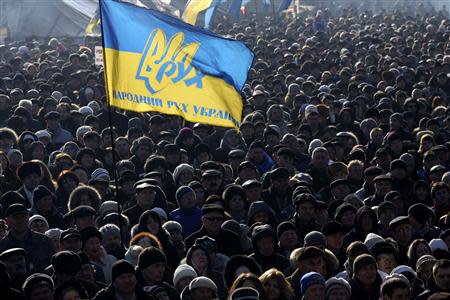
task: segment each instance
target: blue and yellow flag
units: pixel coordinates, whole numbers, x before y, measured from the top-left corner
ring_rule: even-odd
[[[153,10],[143,9],[132,5],[111,0],[101,0],[101,21],[103,33],[105,76],[108,100],[111,105],[123,109],[139,112],[156,111],[166,114],[179,115],[189,121],[227,127],[240,127],[243,104],[240,93],[247,78],[247,74],[253,59],[253,54],[243,43],[223,38],[212,33],[186,24],[177,19]]]
[[[211,6],[214,2],[214,0],[189,0],[186,5],[184,11],[182,15],[182,19],[183,21],[192,25],[195,25],[197,20],[198,14],[207,9],[211,7]]]

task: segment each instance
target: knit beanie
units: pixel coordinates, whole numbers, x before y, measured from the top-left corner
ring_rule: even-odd
[[[63,230],[62,230],[58,228],[52,228],[48,230],[44,233],[44,234],[51,239],[53,239],[54,238],[59,240],[60,237]]]
[[[378,235],[374,233],[369,233],[366,237],[364,243],[367,247],[369,251],[372,251],[372,249],[376,244],[380,242],[384,242],[385,240],[385,239]]]
[[[119,236],[120,238],[120,230],[118,226],[114,224],[107,224],[103,226],[99,229],[103,239],[107,239],[110,237]]]
[[[80,233],[83,246],[83,248],[88,239],[93,238],[91,237],[96,237],[100,239],[101,242],[102,240],[102,235],[97,228],[93,226],[89,226],[81,230]]]
[[[305,247],[312,246],[316,246],[322,248],[326,246],[326,238],[321,232],[317,231],[312,231],[307,234],[304,239],[304,245]]]
[[[41,221],[44,222],[47,226],[48,228],[49,226],[48,222],[43,216],[39,215],[33,215],[33,216],[29,218],[29,223],[28,221],[29,227],[33,222],[37,221]]]
[[[177,189],[175,196],[177,203],[179,203],[183,196],[189,193],[191,193],[195,194],[194,190],[188,186],[182,186]]]
[[[131,263],[123,259],[115,262],[112,266],[112,282],[114,282],[116,278],[123,274],[136,274],[136,273],[135,269]]]
[[[203,276],[199,276],[199,277],[194,278],[189,285],[189,290],[191,291],[196,288],[206,288],[212,290],[213,290],[214,293],[217,294],[217,287],[215,283],[210,279],[206,277]]]
[[[169,232],[177,230],[178,231],[182,232],[182,227],[180,223],[176,221],[167,221],[162,225],[162,229],[163,228]]]
[[[177,183],[180,175],[184,172],[191,172],[192,174],[194,173],[194,169],[191,165],[184,163],[179,165],[175,168],[175,169],[172,176],[175,183]]]
[[[164,253],[159,249],[153,246],[152,246],[145,249],[139,254],[138,263],[138,268],[140,269],[144,269],[151,265],[161,262],[166,263],[166,257]]]
[[[194,268],[186,264],[181,264],[175,269],[173,277],[173,282],[175,289],[182,278],[191,277],[196,278],[197,276],[197,274]]]
[[[315,272],[309,272],[302,276],[301,281],[300,279],[301,287],[301,291],[303,295],[305,294],[308,288],[314,285],[321,285],[325,288],[325,280],[323,276],[319,273]]]
[[[358,256],[353,263],[353,271],[355,276],[361,269],[362,268],[367,265],[374,265],[375,267],[377,266],[376,261],[374,257],[368,254],[363,254],[359,256]]]
[[[347,299],[349,299],[351,295],[351,287],[349,283],[344,279],[342,278],[333,277],[329,279],[328,279],[325,284],[326,288],[326,299],[330,298],[329,297],[329,296],[333,290],[339,287],[342,288],[344,288],[347,296]]]

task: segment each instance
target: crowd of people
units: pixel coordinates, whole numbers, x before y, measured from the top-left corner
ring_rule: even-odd
[[[446,10],[419,11],[414,15],[399,11],[376,13],[348,8],[335,15],[328,8],[294,18],[261,18],[234,24],[218,23],[216,33],[243,41],[254,51],[255,58],[243,91],[243,115],[239,130],[188,123],[179,116],[121,111],[106,105],[103,69],[94,64],[94,46],[100,43],[93,38],[82,45],[69,38],[42,40],[11,41],[0,47],[0,299],[51,300],[102,299],[133,300],[155,299],[164,300],[259,300],[450,299],[450,24]]]

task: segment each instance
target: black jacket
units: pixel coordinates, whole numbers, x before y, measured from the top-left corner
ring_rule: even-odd
[[[119,300],[116,296],[115,290],[113,286],[111,285],[106,288],[101,290],[97,293],[93,299],[94,300]],[[150,294],[144,292],[141,287],[137,286],[135,293],[136,295],[135,300],[156,300],[159,299]]]
[[[351,279],[349,283],[350,283],[352,291],[350,300],[359,300],[363,299],[368,300],[378,300],[380,297],[380,289],[382,282],[381,276],[377,273],[377,278],[373,286],[370,290],[365,289],[360,281],[356,279]]]

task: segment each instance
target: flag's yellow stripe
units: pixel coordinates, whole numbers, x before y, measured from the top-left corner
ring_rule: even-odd
[[[214,0],[190,0],[186,7],[184,13],[183,11],[182,19],[183,21],[190,24],[195,25],[197,18],[198,14],[203,11],[209,8]]]

